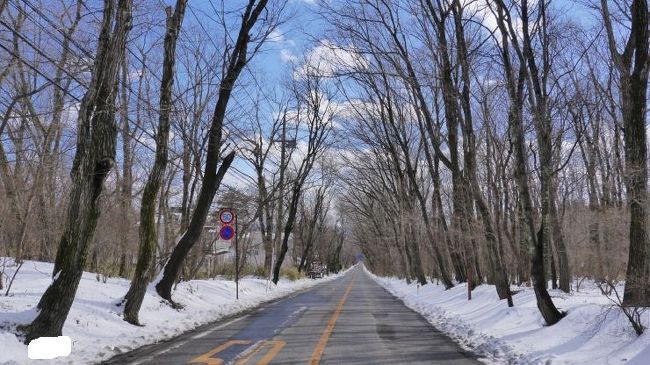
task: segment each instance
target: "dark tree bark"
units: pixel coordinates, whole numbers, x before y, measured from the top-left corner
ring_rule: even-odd
[[[242,23],[233,49],[227,62],[227,67],[222,80],[217,101],[212,119],[207,145],[207,153],[203,178],[196,206],[186,231],[173,251],[169,260],[165,266],[162,278],[155,288],[161,297],[172,303],[171,290],[183,265],[185,259],[190,250],[199,239],[201,234],[215,194],[218,189],[225,174],[235,157],[234,151],[225,156],[217,172],[217,167],[221,153],[223,124],[229,100],[237,79],[249,60],[248,46],[250,41],[250,33],[267,4],[268,0],[249,0],[242,16]]]
[[[342,269],[341,260],[341,253],[342,249],[345,239],[345,234],[342,229],[341,232],[335,231],[335,235],[334,240],[335,247],[328,257],[328,269],[330,272],[337,273]]]
[[[132,156],[131,134],[128,115],[128,87],[128,74],[129,72],[126,52],[121,61],[121,71],[120,112],[122,144],[122,158],[123,162],[122,173],[122,179],[120,189],[120,203],[122,211],[121,219],[122,221],[122,228],[116,238],[119,240],[120,256],[120,263],[118,276],[126,278],[128,276],[127,271],[127,253],[129,236],[131,225],[131,210],[133,193]]]
[[[163,72],[160,89],[160,112],[158,128],[156,139],[156,154],[153,168],[145,185],[141,203],[139,232],[140,244],[136,270],[129,289],[124,299],[124,320],[135,325],[139,325],[138,313],[145,295],[150,276],[150,271],[154,258],[158,240],[155,218],[156,208],[158,201],[158,195],[163,181],[168,160],[168,144],[170,125],[170,117],[172,106],[172,89],[174,81],[174,73],[176,45],[181,28],[186,7],[188,0],[177,0],[173,14],[171,6],[165,9],[167,18],[166,23],[166,32],[164,42],[164,49]]]
[[[539,236],[544,239],[541,247],[548,250],[549,261],[554,261],[551,247],[555,245],[559,258],[558,263],[561,267],[561,286],[564,291],[569,292],[570,281],[566,251],[560,226],[557,219],[554,189],[556,177],[553,154],[552,123],[549,113],[547,84],[548,74],[550,69],[549,42],[547,31],[547,14],[545,2],[540,2],[538,10],[537,30],[540,34],[542,46],[541,65],[539,65],[533,49],[533,45],[529,15],[528,1],[521,1],[521,13],[523,36],[522,55],[524,59],[520,60],[527,65],[527,74],[531,90],[529,90],[529,101],[531,105],[533,122],[536,132],[537,143],[539,151],[541,210],[542,227],[546,230]]]
[[[72,186],[64,232],[59,245],[53,272],[54,281],[48,288],[38,304],[39,314],[31,324],[23,328],[26,334],[26,342],[42,336],[59,336],[72,304],[78,287],[100,213],[99,200],[106,177],[114,165],[116,150],[117,126],[115,120],[115,104],[119,64],[125,51],[127,36],[132,24],[132,0],[119,0],[116,7],[115,1],[106,0],[104,7],[104,12],[92,78],[87,92],[82,100],[79,113],[77,147],[71,173]]]
[[[612,23],[606,0],[601,0],[601,8],[611,56],[619,77],[619,95],[623,120],[623,132],[625,156],[625,183],[627,191],[627,204],[630,214],[629,238],[630,244],[623,304],[627,306],[650,306],[650,295],[649,282],[650,276],[648,255],[650,251],[647,227],[647,178],[648,174],[647,159],[648,154],[645,118],[647,111],[648,74],[650,67],[650,58],[649,54],[650,42],[649,26],[650,18],[647,0],[633,0],[630,6],[631,23],[630,32],[622,53],[618,51]]]
[[[312,213],[307,222],[307,234],[305,242],[303,242],[304,246],[301,256],[300,262],[297,270],[300,272],[307,269],[308,257],[313,246],[314,234],[316,230],[316,226],[322,214],[323,205],[328,186],[322,185],[317,189]]]
[[[519,191],[523,222],[526,229],[527,239],[529,243],[528,249],[531,259],[531,277],[537,302],[537,307],[548,325],[552,325],[558,322],[565,314],[557,310],[546,288],[543,257],[545,222],[543,219],[539,232],[536,233],[534,221],[534,209],[528,181],[529,175],[528,170],[525,138],[523,120],[523,106],[524,84],[528,75],[527,61],[531,61],[528,66],[535,66],[534,60],[531,59],[530,48],[525,52],[529,55],[525,56],[519,45],[518,38],[507,8],[502,0],[497,0],[497,23],[501,33],[501,51],[510,104],[508,114],[509,121],[515,154],[515,162],[514,173]],[[518,76],[514,73],[510,55],[511,43],[519,61],[519,69]],[[522,0],[522,7],[527,6],[527,0]],[[525,22],[525,32],[527,32],[527,23]]]
[[[517,274],[519,283],[527,283],[530,279],[530,259],[529,248],[531,247],[529,227],[526,224],[526,220],[525,213],[523,209],[523,205],[521,202],[522,198],[520,194],[517,205],[516,223],[515,222],[519,236],[519,254],[520,258],[517,269]]]
[[[461,121],[464,143],[464,158],[468,189],[472,194],[482,221],[487,245],[489,262],[494,276],[494,280],[499,299],[507,299],[508,306],[513,306],[512,296],[509,287],[508,277],[499,252],[499,244],[493,218],[479,185],[476,173],[476,145],[471,108],[470,91],[470,70],[468,52],[463,25],[461,1],[455,0],[452,7],[456,35],[458,58],[461,68],[462,87],[459,93],[463,114]],[[460,116],[460,112],[455,113]]]
[[[214,166],[210,174],[206,173],[204,175],[203,183],[196,206],[187,230],[182,237],[174,249],[164,268],[162,279],[156,284],[156,289],[158,293],[162,298],[167,300],[175,306],[171,298],[171,290],[183,266],[184,261],[192,247],[200,238],[213,199],[225,174],[235,158],[235,152],[233,151],[224,157],[223,161],[217,172],[216,166]],[[209,170],[208,164],[205,170]]]
[[[288,214],[286,223],[282,232],[282,239],[280,249],[273,270],[273,282],[275,285],[279,281],[280,275],[280,270],[288,249],[288,242],[289,236],[293,230],[293,227],[297,211],[299,199],[302,192],[302,187],[305,179],[301,179],[301,182],[297,182],[292,191]]]

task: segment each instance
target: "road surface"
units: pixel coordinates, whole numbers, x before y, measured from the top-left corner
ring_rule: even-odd
[[[357,267],[342,277],[267,305],[236,318],[210,325],[159,344],[148,346],[111,359],[105,364],[206,364],[210,365],[281,364],[432,364],[455,365],[480,364],[475,358],[430,325],[423,317],[409,309],[371,279],[362,268]]]

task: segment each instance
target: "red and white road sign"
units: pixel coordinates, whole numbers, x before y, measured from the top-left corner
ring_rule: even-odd
[[[225,209],[220,212],[219,220],[224,224],[230,224],[234,221],[235,217],[232,211]]]

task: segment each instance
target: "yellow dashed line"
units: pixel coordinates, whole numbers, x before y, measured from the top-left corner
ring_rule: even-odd
[[[190,361],[190,364],[194,364],[198,363],[200,364],[215,365],[219,365],[223,364],[224,360],[217,358],[211,358],[216,354],[234,345],[247,345],[252,342],[249,340],[231,340],[211,350],[210,351],[195,358]]]
[[[328,322],[327,326],[320,339],[312,354],[311,359],[309,363],[311,365],[318,365],[319,363],[330,336],[334,328],[348,295],[352,288],[354,281],[354,277],[346,289],[346,290],[337,307],[337,308]]]
[[[268,365],[270,362],[286,344],[286,342],[281,340],[263,340],[258,343],[252,351],[235,363],[235,365],[244,365],[256,354],[267,345],[272,345],[272,346],[268,353],[263,356],[255,365]],[[247,345],[252,342],[249,340],[231,340],[190,361],[190,364],[222,365],[225,360],[218,358],[211,357],[221,352],[234,345]]]

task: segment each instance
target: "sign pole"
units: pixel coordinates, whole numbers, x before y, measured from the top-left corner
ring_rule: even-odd
[[[219,231],[219,236],[222,240],[229,241],[234,237],[235,243],[235,266],[234,264],[236,291],[236,300],[238,300],[238,292],[239,270],[239,259],[238,236],[238,219],[236,210],[232,208],[224,208],[220,210],[219,219],[223,225]],[[234,219],[234,231],[231,225]]]
[[[239,269],[239,258],[238,237],[238,220],[237,213],[233,208],[233,212],[235,213],[235,273],[236,295],[236,300],[238,300],[238,291]]]

